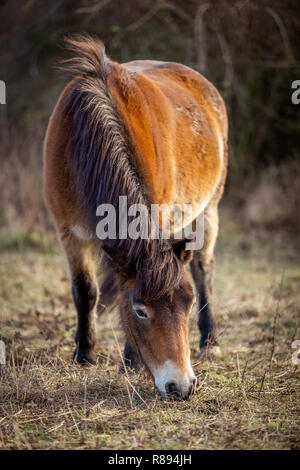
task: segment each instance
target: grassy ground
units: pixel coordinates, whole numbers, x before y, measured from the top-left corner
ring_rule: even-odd
[[[214,306],[217,313],[223,356],[212,361],[200,362],[198,356],[198,337],[196,311],[190,316],[192,362],[199,381],[197,394],[188,402],[163,401],[157,395],[150,379],[145,373],[122,375],[118,373],[123,337],[116,312],[100,317],[99,322],[98,363],[96,367],[84,369],[70,363],[76,321],[65,260],[56,243],[47,243],[34,234],[29,237],[23,234],[2,236],[0,258],[0,333],[6,344],[7,362],[0,370],[0,447],[16,449],[58,449],[62,448],[135,449],[266,449],[299,448],[299,371],[291,360],[293,351],[291,344],[300,334],[297,330],[300,308],[300,283],[299,250],[270,234],[258,237],[241,234],[234,224],[225,220],[218,243]]]

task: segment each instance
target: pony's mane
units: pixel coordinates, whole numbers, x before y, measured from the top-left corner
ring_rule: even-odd
[[[80,36],[67,40],[68,49],[76,55],[64,62],[64,69],[72,73],[74,79],[67,98],[64,111],[70,119],[70,131],[68,149],[68,163],[73,173],[82,207],[90,232],[96,235],[96,227],[97,223],[96,210],[99,205],[104,203],[113,205],[117,210],[120,196],[127,196],[128,206],[135,204],[143,204],[150,208],[150,199],[146,187],[133,163],[133,153],[127,131],[114,102],[113,96],[108,87],[107,78],[111,72],[112,64],[106,55],[103,43],[89,36]],[[122,269],[126,272],[133,272],[136,277],[136,289],[143,298],[154,299],[163,295],[178,284],[182,273],[182,266],[175,254],[170,241],[160,237],[156,239],[107,239],[102,242],[102,246],[106,251],[122,253]],[[113,62],[114,72],[124,73],[123,67]]]

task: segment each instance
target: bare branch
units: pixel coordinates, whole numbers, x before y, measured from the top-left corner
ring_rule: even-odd
[[[100,11],[103,7],[109,3],[110,3],[111,0],[101,0],[95,5],[87,7],[82,7],[77,9],[76,12],[78,14],[92,13],[96,13]]]
[[[125,32],[130,32],[134,31],[145,24],[147,22],[161,10],[168,10],[173,11],[179,16],[183,19],[190,23],[193,23],[193,19],[183,11],[183,10],[176,6],[166,2],[162,3],[158,3],[153,6],[149,11],[136,21],[130,25],[125,28]]]
[[[218,41],[220,45],[220,47],[225,65],[225,76],[224,80],[229,81],[227,82],[232,83],[234,78],[234,72],[232,56],[231,55],[229,45],[224,36],[223,32],[216,30],[216,33]]]
[[[187,14],[179,7],[167,2],[157,3],[141,17],[137,20],[129,25],[125,28],[123,30],[120,34],[115,37],[111,44],[111,47],[122,38],[126,33],[135,31],[144,25],[154,17],[159,11],[164,10],[169,10],[174,12],[180,17],[189,23],[193,25],[193,18]]]
[[[206,11],[211,8],[211,4],[208,2],[201,5],[196,12],[194,30],[195,40],[197,51],[197,68],[201,73],[205,73],[207,62],[207,56],[206,37],[205,26],[203,22],[203,17]]]
[[[265,7],[265,9],[273,18],[279,29],[284,45],[288,59],[292,62],[294,61],[292,50],[288,36],[288,34],[285,26],[279,14],[270,7]]]

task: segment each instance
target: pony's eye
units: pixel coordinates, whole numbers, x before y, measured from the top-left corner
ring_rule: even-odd
[[[141,309],[136,309],[135,312],[138,317],[143,319],[147,318],[147,314],[146,311],[145,311]]]

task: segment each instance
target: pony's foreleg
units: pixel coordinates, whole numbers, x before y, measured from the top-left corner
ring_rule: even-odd
[[[100,288],[100,301],[98,305],[98,309],[99,313],[101,313],[115,305],[118,298],[119,292],[118,286],[113,272],[108,269],[107,266],[104,266],[107,272],[107,274]],[[120,368],[120,372],[125,373],[125,366],[129,368],[133,369],[137,371],[141,369],[142,365],[137,353],[133,350],[128,341],[126,341],[124,350],[123,363]],[[123,304],[122,300],[120,304]]]
[[[198,295],[198,306],[199,312],[198,325],[201,333],[200,346],[200,355],[204,356],[208,354],[220,354],[220,349],[218,345],[217,338],[216,324],[212,309],[211,303],[213,287],[214,264],[214,249],[218,233],[218,210],[216,206],[208,208],[205,212],[204,225],[204,246],[200,251],[195,253],[191,262],[191,272],[194,280]]]
[[[71,277],[73,298],[77,310],[78,324],[77,330],[75,338],[76,344],[76,348],[73,356],[73,360],[83,365],[88,363],[95,364],[96,361],[94,351],[96,339],[96,313],[99,294],[98,291],[98,286],[96,278],[96,270],[98,255],[95,245],[91,242],[83,241],[79,239],[68,231],[64,231],[61,235],[61,240],[68,259]]]
[[[124,349],[124,365],[136,371],[139,371],[142,367],[143,366],[141,361],[138,355],[132,348],[127,340],[126,341]],[[125,372],[124,367],[121,367],[121,372]]]

